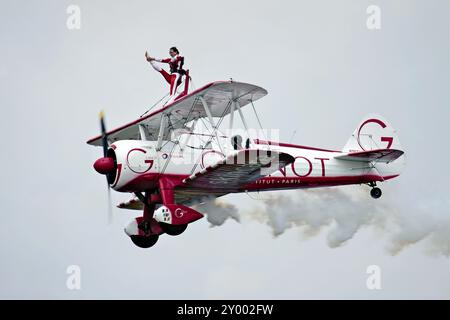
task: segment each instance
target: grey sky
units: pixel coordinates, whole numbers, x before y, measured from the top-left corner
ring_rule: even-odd
[[[384,185],[381,205],[394,208],[412,225],[421,221],[448,222],[450,212],[447,161],[450,157],[448,145],[450,47],[448,42],[450,2],[442,1],[233,1],[20,1],[2,0],[0,26],[0,86],[1,94],[2,168],[0,232],[0,298],[149,298],[450,298],[450,260],[440,253],[430,254],[426,239],[405,249],[395,256],[388,254],[389,236],[370,227],[362,229],[342,247],[332,249],[327,246],[326,230],[307,240],[300,240],[299,230],[294,227],[275,239],[268,226],[254,220],[228,221],[222,226],[211,228],[205,219],[195,223],[180,237],[163,237],[151,251],[135,248],[121,229],[137,212],[114,210],[115,222],[110,227],[106,225],[107,202],[105,181],[91,167],[102,151],[85,144],[86,140],[98,133],[98,110],[105,109],[108,128],[112,128],[134,119],[166,92],[167,86],[143,59],[145,50],[158,57],[165,56],[170,46],[177,45],[185,56],[196,87],[215,80],[235,79],[260,85],[270,92],[257,106],[264,127],[281,129],[281,140],[289,140],[295,130],[294,143],[341,149],[361,118],[370,111],[382,114],[397,128],[407,155],[407,168],[400,178]],[[383,290],[371,291],[366,288],[366,266],[377,263],[382,269]],[[75,264],[82,269],[82,291],[71,291],[66,288],[66,267]],[[371,31],[366,28],[366,9],[372,3],[381,7],[382,30]],[[69,31],[66,26],[68,4],[78,4],[81,9],[81,30]],[[243,194],[224,198],[241,209],[259,204]],[[113,203],[128,199],[129,195],[113,193]]]

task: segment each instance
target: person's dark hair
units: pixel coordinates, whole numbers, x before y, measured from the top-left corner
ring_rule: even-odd
[[[170,50],[176,52],[174,53],[179,54],[179,50],[174,46],[175,47],[171,47]]]

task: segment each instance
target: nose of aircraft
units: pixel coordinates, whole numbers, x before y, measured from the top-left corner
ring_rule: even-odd
[[[95,161],[94,165],[93,166],[96,171],[101,174],[107,174],[113,172],[115,168],[114,159],[110,157],[102,157]]]

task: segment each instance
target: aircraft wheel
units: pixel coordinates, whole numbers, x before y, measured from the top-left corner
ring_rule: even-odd
[[[149,248],[156,244],[157,240],[158,242],[159,235],[142,236],[136,235],[135,235],[130,236],[130,237],[133,243],[137,246],[141,248]]]
[[[371,198],[377,199],[381,197],[382,193],[381,189],[377,187],[375,187],[371,189],[370,194],[373,197]]]
[[[179,225],[173,225],[164,223],[160,223],[161,229],[167,234],[172,236],[176,236],[181,234],[186,230],[187,226],[187,224]]]

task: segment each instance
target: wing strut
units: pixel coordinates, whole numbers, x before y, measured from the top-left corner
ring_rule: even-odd
[[[238,100],[235,100],[234,102],[235,106],[238,111],[243,124],[246,130],[247,134],[247,135],[250,139],[250,136],[248,126],[245,120],[245,117],[244,117]]]
[[[141,139],[142,140],[146,141],[147,139],[148,141],[147,136],[145,130],[145,129],[144,125],[140,124],[139,125],[139,131]]]
[[[199,98],[204,108],[205,112],[206,113],[210,123],[213,128],[217,143],[221,152],[224,153],[223,149],[221,145],[218,137],[217,128],[214,122],[211,112],[207,103],[203,97],[201,95]]]
[[[163,135],[164,135],[165,117],[164,113],[162,113],[161,116],[160,126],[159,131],[157,143],[156,150],[159,151],[160,151],[162,143]]]
[[[190,134],[189,134],[187,138],[183,144],[181,142],[179,143],[180,149],[182,152],[184,149],[188,144],[192,136],[193,131],[197,123],[198,119],[198,118],[194,120],[190,128],[189,129]]]
[[[229,130],[232,130],[233,128],[234,117],[235,105],[234,103],[231,103],[230,110],[230,117]]]

